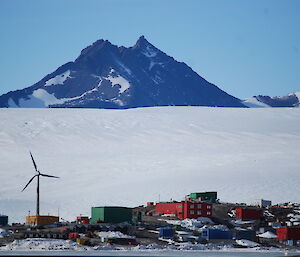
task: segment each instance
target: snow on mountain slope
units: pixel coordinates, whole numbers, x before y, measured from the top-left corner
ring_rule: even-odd
[[[69,78],[71,78],[70,74],[71,74],[70,70],[67,70],[67,71],[50,79],[45,82],[45,86],[62,85],[63,85],[65,81]]]
[[[299,92],[291,93],[293,94],[297,95],[296,96],[299,100],[300,103],[300,90]]]
[[[257,98],[253,97],[252,98],[248,98],[243,101],[243,104],[247,106],[247,107],[254,108],[259,108],[272,107],[264,103],[259,101]]]
[[[141,36],[133,47],[116,46],[105,40],[99,40],[82,50],[78,58],[61,66],[53,72],[47,75],[32,86],[0,95],[0,108],[21,107],[34,108],[38,107],[89,108],[95,108],[122,109],[139,107],[162,106],[200,106],[245,107],[240,100],[226,93],[200,76],[184,63],[178,61],[157,48]],[[42,90],[52,97],[52,101],[44,101],[44,98],[35,96],[37,90]]]
[[[121,110],[95,109],[0,109],[0,170],[1,174],[0,199],[0,212],[10,216],[10,222],[20,221],[24,222],[29,210],[34,214],[36,191],[34,182],[24,192],[20,192],[34,173],[29,153],[31,149],[40,170],[48,174],[59,176],[61,179],[41,178],[41,214],[58,214],[58,208],[61,217],[71,219],[80,214],[90,215],[90,206],[113,205],[135,206],[151,201],[163,200],[180,199],[192,191],[217,190],[221,201],[248,202],[260,198],[270,199],[275,202],[292,201],[300,201],[300,162],[300,109],[268,108],[251,109],[239,108],[172,107],[157,107]]]
[[[245,99],[245,100],[241,102],[248,107],[252,108],[269,107],[300,107],[300,92],[296,92],[283,96],[277,96],[273,97],[260,95],[251,97],[252,98]]]
[[[49,94],[46,90],[42,89],[38,89],[34,91],[33,91],[32,95],[28,95],[28,99],[20,99],[19,101],[19,105],[17,105],[11,97],[8,102],[9,103],[11,108],[20,108],[18,107],[27,108],[43,108],[49,106],[47,105],[56,104],[60,104],[65,102],[65,99],[58,99],[53,95],[55,94]]]

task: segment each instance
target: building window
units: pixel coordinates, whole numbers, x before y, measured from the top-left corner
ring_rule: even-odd
[[[194,208],[194,204],[191,204],[190,207],[192,210]]]
[[[203,214],[202,213],[202,212],[198,210],[197,213],[199,215]]]
[[[193,215],[194,215],[194,211],[192,210],[190,210],[190,214]]]
[[[183,205],[179,205],[176,207],[180,208],[183,208]]]
[[[179,212],[178,214],[183,214],[183,212]]]
[[[201,209],[202,207],[202,205],[200,204],[198,204],[198,209]]]
[[[211,205],[207,205],[207,209],[211,209]]]
[[[211,215],[211,212],[209,211],[207,211],[207,215]]]

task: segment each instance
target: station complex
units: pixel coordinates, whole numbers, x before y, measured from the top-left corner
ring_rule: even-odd
[[[14,238],[47,237],[82,240],[78,242],[95,242],[93,236],[95,231],[119,229],[131,236],[126,242],[132,242],[132,237],[136,238],[136,244],[141,243],[147,238],[148,242],[152,240],[155,243],[162,242],[158,240],[191,241],[195,243],[201,243],[218,241],[237,242],[241,240],[248,240],[263,245],[279,247],[285,246],[300,247],[300,205],[288,203],[279,205],[272,205],[271,201],[262,199],[256,200],[250,205],[234,203],[224,203],[219,200],[216,192],[195,192],[185,196],[184,200],[164,202],[149,202],[144,206],[140,206],[133,208],[118,206],[99,206],[91,207],[91,217],[85,216],[77,216],[73,222],[59,222],[59,216],[27,216],[24,231],[19,227]],[[0,215],[0,227],[8,226],[8,216]],[[187,223],[194,224],[188,228]],[[80,239],[84,233],[87,235]],[[156,230],[158,235],[153,234]],[[30,226],[30,233],[27,231]],[[102,239],[103,243],[107,239]]]

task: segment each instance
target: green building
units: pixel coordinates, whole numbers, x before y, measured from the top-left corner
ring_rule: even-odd
[[[189,197],[193,200],[206,201],[213,203],[216,203],[217,199],[217,192],[197,192],[195,193],[190,193]]]
[[[128,222],[132,222],[132,208],[122,207],[106,206],[102,206],[100,207],[92,207],[91,212],[91,223],[94,224],[101,222],[106,223],[115,223]]]

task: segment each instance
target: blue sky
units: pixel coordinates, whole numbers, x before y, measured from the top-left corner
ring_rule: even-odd
[[[0,0],[0,29],[1,33],[0,44],[0,94],[30,86],[66,62],[74,60],[83,48],[100,38],[107,39],[116,45],[133,46],[140,35],[145,35],[148,41],[178,61],[184,61],[200,75],[225,91],[239,98],[244,98],[259,94],[268,95],[281,95],[300,90],[300,1],[296,0],[253,0],[249,1],[237,0],[181,0],[81,0],[35,0]]]

